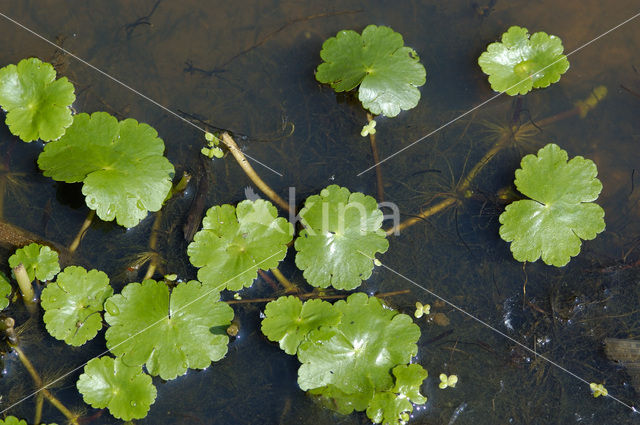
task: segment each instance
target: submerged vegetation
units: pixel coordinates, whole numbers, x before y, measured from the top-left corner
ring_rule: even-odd
[[[294,217],[295,211],[256,174],[228,132],[218,137],[207,131],[203,156],[222,158],[227,148],[252,180],[272,202],[261,199],[210,206],[185,254],[197,271],[197,281],[173,274],[157,279],[154,259],[144,279],[128,283],[116,294],[106,273],[72,265],[60,272],[58,252],[45,244],[26,244],[8,259],[26,305],[37,302],[34,279],[46,284],[40,295],[44,326],[53,337],[77,348],[95,337],[104,326],[105,345],[113,355],[90,359],[76,384],[86,403],[98,409],[107,408],[113,417],[127,421],[144,418],[158,395],[152,377],[170,381],[192,369],[204,369],[226,356],[230,339],[238,334],[231,302],[222,301],[222,290],[234,291],[234,301],[242,301],[239,291],[252,286],[259,273],[270,270],[288,295],[268,299],[261,325],[262,334],[300,362],[297,385],[324,406],[343,414],[363,411],[372,422],[393,425],[407,424],[415,406],[427,403],[421,389],[429,373],[416,359],[421,329],[410,316],[361,291],[349,294],[333,303],[323,300],[326,288],[352,292],[368,279],[389,247],[387,236],[472,197],[471,182],[498,152],[534,126],[511,127],[457,185],[451,196],[391,229],[383,230],[382,178],[378,169],[379,199],[333,184],[308,197],[299,212],[300,224],[297,234],[293,223],[278,215],[277,205]],[[7,112],[7,126],[24,141],[47,140],[37,162],[44,175],[62,183],[80,183],[90,215],[66,254],[71,258],[95,213],[100,218],[131,229],[187,187],[188,177],[172,186],[175,168],[164,155],[165,144],[153,127],[130,118],[121,121],[105,112],[71,114],[74,86],[63,77],[57,80],[52,66],[33,58],[0,69],[0,104]],[[525,156],[515,175],[515,187],[529,199],[513,201],[500,216],[500,236],[510,244],[514,259],[529,263],[540,258],[549,265],[564,266],[580,252],[581,239],[590,240],[604,230],[604,210],[594,203],[602,189],[594,162],[578,156],[568,161],[568,153],[551,143],[532,155]],[[361,134],[370,137],[376,163],[374,114],[393,117],[416,106],[427,74],[415,51],[405,46],[402,36],[387,27],[368,25],[361,34],[345,29],[323,43],[316,79],[340,92],[358,89],[358,98],[370,114]],[[491,44],[478,60],[493,89],[513,96],[555,83],[569,67],[559,38],[539,32],[530,36],[525,28],[511,27],[498,43]],[[293,247],[295,264],[313,290],[306,294],[277,268]],[[7,339],[40,387],[43,382],[20,347],[18,339],[5,323]],[[16,299],[8,279],[0,273],[0,310]],[[82,422],[43,387],[43,394],[73,425]],[[440,389],[456,388],[458,375],[441,373],[438,385]],[[415,303],[415,319],[430,315],[430,304]],[[156,256],[157,224],[152,225],[149,258]],[[576,106],[575,114],[586,114],[599,99]],[[602,386],[592,388],[595,396],[608,394]],[[0,423],[22,424],[10,416]]]

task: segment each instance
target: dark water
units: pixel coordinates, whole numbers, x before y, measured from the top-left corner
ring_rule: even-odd
[[[640,230],[640,21],[634,21],[569,57],[572,66],[557,85],[525,95],[520,106],[504,95],[383,164],[386,195],[408,217],[446,195],[496,140],[489,129],[561,114],[602,84],[608,88],[608,96],[587,118],[568,117],[532,133],[530,138],[499,153],[473,182],[474,196],[391,239],[390,250],[381,258],[388,266],[431,289],[590,382],[604,382],[611,394],[632,405],[638,399],[624,370],[605,359],[602,342],[605,337],[635,338],[640,332],[639,288]],[[313,79],[322,42],[343,28],[360,30],[369,23],[392,26],[418,52],[428,71],[420,105],[396,118],[378,120],[378,144],[383,158],[494,95],[475,59],[512,24],[561,36],[567,53],[638,12],[638,3],[628,0],[607,3],[598,1],[437,2],[293,1],[162,1],[110,2],[1,0],[1,11],[171,109],[235,133],[244,151],[283,174],[282,178],[256,165],[257,172],[283,197],[295,186],[298,202],[333,182],[375,196],[375,173],[357,174],[372,165],[371,150],[358,133],[367,117],[351,96],[339,96]],[[431,373],[422,390],[430,401],[411,419],[413,424],[618,424],[638,422],[638,417],[611,399],[593,399],[587,386],[449,307],[433,308],[451,320],[445,327],[419,320],[422,332],[419,362]],[[141,424],[368,424],[365,414],[338,416],[313,404],[296,386],[297,361],[266,340],[259,331],[260,304],[233,307],[241,325],[240,337],[230,344],[228,356],[205,371],[195,371],[168,383],[157,381],[158,398]],[[510,184],[521,157],[552,141],[570,153],[595,160],[604,188],[599,200],[606,212],[607,231],[583,245],[581,254],[563,268],[517,263],[498,236],[498,217],[504,206],[495,194]],[[54,48],[4,19],[0,19],[2,66],[33,55],[53,62],[76,86],[75,108],[82,113],[104,110],[122,118],[131,117],[154,126],[167,145],[167,155],[180,174],[184,169],[202,177],[202,133],[77,61],[57,55]],[[87,214],[76,187],[63,186],[41,176],[34,162],[42,146],[21,143],[0,125],[0,151],[4,164],[19,175],[6,183],[2,218],[60,244],[68,244]],[[79,249],[82,264],[108,272],[116,289],[141,276],[125,271],[137,254],[146,251],[152,220],[151,216],[129,232],[111,223],[94,223]],[[39,320],[26,324],[21,345],[46,380],[53,380],[102,351],[101,336],[81,349],[72,349],[48,336]],[[165,261],[161,271],[194,279],[196,271],[189,266],[181,230],[196,189],[194,184],[188,192],[163,210],[159,250]],[[207,205],[240,202],[249,182],[232,158],[214,162]],[[379,267],[362,288],[368,291],[412,290],[410,294],[389,299],[400,310],[410,314],[416,301],[435,303],[433,297]],[[13,356],[6,356],[1,384],[2,408],[34,391],[32,380]],[[79,370],[56,384],[52,390],[73,410],[92,416],[97,412],[83,403],[75,388]],[[461,381],[453,391],[436,389],[440,372],[456,373]],[[270,287],[260,279],[242,295],[246,298],[272,295]],[[305,284],[290,255],[281,268],[295,283]],[[35,398],[18,405],[10,413],[32,419]],[[44,422],[65,421],[45,402]],[[120,423],[105,412],[90,423]],[[11,311],[21,324],[27,318],[23,311]]]

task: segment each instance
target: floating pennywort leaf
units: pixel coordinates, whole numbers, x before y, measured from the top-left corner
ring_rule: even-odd
[[[558,37],[541,32],[534,33],[530,38],[526,28],[512,26],[502,37],[502,41],[490,44],[485,52],[480,55],[478,62],[484,73],[489,75],[489,79],[492,89],[499,92],[505,92],[510,95],[525,94],[533,88],[546,87],[558,81],[569,68],[569,62],[563,54],[562,41]]]
[[[393,117],[399,114],[401,110],[407,110],[416,106],[420,98],[420,91],[416,88],[425,84],[426,72],[424,67],[420,62],[417,54],[413,49],[404,46],[402,35],[385,26],[368,25],[361,34],[351,30],[344,30],[337,33],[336,37],[332,37],[324,41],[320,55],[324,62],[317,67],[316,78],[320,82],[330,84],[336,92],[349,91],[359,86],[358,96],[363,106],[375,115],[382,114],[389,117]]]
[[[78,346],[95,337],[97,333],[102,327],[102,313],[104,301],[114,293],[106,273],[96,270],[88,271],[81,267],[75,266],[69,266],[57,276],[56,281],[49,284],[43,291],[41,296],[42,306],[45,311],[43,318],[48,332],[57,339],[62,340],[71,345]]]
[[[17,250],[9,259],[9,264],[11,268],[16,268],[19,264],[23,264],[31,282],[36,278],[42,281],[52,280],[60,270],[58,253],[47,246],[36,243],[32,243]]]
[[[287,251],[287,244],[291,241],[293,234],[293,227],[286,219],[278,217],[276,208],[270,202],[259,199],[255,201],[244,200],[235,207],[227,204],[210,208],[204,217],[202,229],[195,234],[193,241],[188,247],[188,253],[191,263],[198,268],[198,279],[204,284],[219,289],[239,290],[251,286],[257,275],[258,269],[267,269],[276,267],[285,256]]]
[[[206,287],[195,281],[179,283],[171,292],[165,283],[146,279],[143,283],[130,283],[120,293],[109,298],[105,303],[105,319],[110,325],[106,333],[107,347],[129,365],[145,365],[151,375],[159,375],[163,380],[172,379],[185,373],[188,368],[204,369],[213,361],[220,360],[227,352],[228,337],[225,332],[233,317],[233,310],[225,303],[219,301],[219,292]]]
[[[0,105],[7,113],[6,122],[12,134],[16,135],[26,142],[30,142],[37,139],[48,141],[60,138],[73,121],[70,105],[75,101],[74,86],[64,77],[56,79],[56,72],[51,64],[43,62],[36,58],[22,59],[17,65],[8,65],[0,70]]]
[[[0,272],[0,310],[2,310],[8,306],[10,302],[10,298],[12,291],[12,287],[8,278],[4,273]]]
[[[75,116],[73,123],[67,130],[64,136],[55,142],[47,144],[38,159],[38,164],[46,176],[51,177],[55,180],[70,183],[83,182],[82,190],[89,208],[95,210],[99,218],[106,221],[116,220],[118,224],[127,227],[134,227],[151,211],[159,211],[172,186],[171,180],[175,169],[164,155],[164,144],[152,127],[132,119],[121,121],[104,112],[97,112],[90,115],[82,113]]]
[[[150,376],[144,373],[141,366],[129,366],[120,358],[114,358],[107,356],[94,358],[85,365],[84,370],[77,383],[77,388],[83,396],[85,402],[96,408],[101,409],[107,407],[112,416],[126,421],[143,418],[147,415],[150,405],[154,403],[157,392]]]
[[[300,212],[301,221],[305,227],[295,242],[297,253],[295,260],[297,267],[304,271],[303,275],[312,286],[324,288],[331,286],[337,289],[351,290],[357,287],[371,275],[374,264],[372,259],[376,253],[384,253],[389,248],[385,233],[381,228],[384,214],[378,208],[376,200],[361,193],[351,193],[348,189],[335,185],[331,185],[321,191],[320,195],[313,195],[306,199],[304,208]]]
[[[500,216],[500,237],[511,244],[511,250],[516,260],[533,262],[542,257],[544,263],[560,267],[567,264],[571,258],[580,252],[581,239],[590,240],[605,229],[604,211],[600,206],[594,203],[602,189],[602,184],[597,178],[597,168],[593,161],[577,156],[568,161],[568,153],[554,144],[548,144],[535,155],[526,155],[521,162],[521,168],[515,171],[515,184],[518,191],[532,199],[516,201],[510,204]]]

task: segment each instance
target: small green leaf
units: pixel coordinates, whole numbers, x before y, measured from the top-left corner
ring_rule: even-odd
[[[562,42],[558,37],[541,32],[537,32],[529,38],[528,29],[516,26],[512,26],[502,37],[502,42],[491,43],[485,52],[480,55],[478,62],[484,73],[489,75],[489,81],[493,90],[500,92],[505,92],[510,95],[525,94],[533,88],[546,87],[558,81],[569,68],[569,62],[563,54]]]
[[[605,229],[604,210],[594,202],[603,188],[597,177],[597,167],[592,161],[578,156],[567,162],[568,156],[566,152],[554,144],[548,144],[535,155],[526,155],[521,162],[521,168],[516,171],[515,185],[521,193],[531,198],[531,200],[520,200],[508,205],[499,218],[501,224],[500,235],[504,240],[511,243],[511,250],[516,260],[533,262],[541,257],[545,263],[559,267],[566,265],[572,257],[580,253],[581,239],[590,240]]]
[[[345,415],[349,414],[354,411],[365,411],[369,405],[374,395],[373,388],[370,386],[352,394],[348,394],[331,385],[314,389],[310,389],[307,393],[314,397],[320,404],[327,408]]]
[[[0,70],[0,106],[7,112],[6,121],[12,134],[16,135],[26,142],[30,142],[37,139],[48,141],[60,138],[73,121],[70,105],[75,101],[74,88],[65,76],[56,80],[56,74],[52,65],[43,62],[36,58],[22,59],[17,65],[8,65]]]
[[[76,115],[72,124],[60,140],[47,144],[38,159],[38,164],[46,176],[69,183],[84,182],[82,190],[89,208],[95,210],[99,218],[106,221],[116,220],[118,224],[129,228],[135,226],[151,211],[159,211],[172,186],[171,178],[174,174],[174,168],[164,155],[164,144],[153,128],[130,118],[120,122],[114,117],[104,112],[96,112],[90,116],[84,113]]]
[[[335,326],[324,326],[311,332],[298,348],[298,358],[302,364],[298,373],[298,383],[301,389],[307,390],[331,385],[348,395],[364,391],[383,391],[393,388],[393,379],[389,371],[398,364],[408,364],[412,356],[417,354],[417,341],[420,335],[419,327],[413,323],[410,317],[385,308],[377,298],[361,293],[356,293],[349,296],[346,301],[341,300],[334,304],[334,308],[342,314],[341,322]]]
[[[6,308],[9,304],[12,291],[12,287],[8,278],[4,273],[0,272],[0,311]]]
[[[110,326],[106,333],[107,347],[129,365],[145,365],[149,373],[154,376],[158,375],[165,380],[172,379],[185,373],[188,368],[205,369],[211,362],[222,359],[227,351],[228,337],[225,332],[233,317],[233,310],[226,303],[219,301],[219,292],[202,286],[198,281],[183,282],[177,285],[170,294],[166,283],[146,280],[141,283],[131,283],[124,288],[121,293],[113,296],[105,302],[105,319]]]
[[[420,98],[420,91],[416,88],[425,84],[426,72],[424,67],[419,61],[419,57],[413,49],[404,46],[403,36],[384,26],[368,25],[361,34],[351,30],[341,31],[334,37],[327,39],[323,44],[320,55],[324,62],[317,67],[316,78],[320,82],[330,84],[336,92],[349,91],[360,85],[358,96],[364,107],[376,115],[381,114],[390,117],[398,115],[401,110],[407,110],[416,106]]]
[[[27,423],[25,420],[19,419],[13,416],[8,416],[0,421],[0,425],[27,425]]]
[[[299,345],[309,332],[325,325],[337,325],[340,321],[340,313],[336,311],[330,303],[317,299],[307,301],[303,304],[298,297],[281,297],[274,301],[268,303],[265,309],[265,317],[262,322],[262,331],[270,341],[279,341],[280,348],[284,350],[287,354],[294,355]]]
[[[41,296],[42,306],[45,311],[43,318],[49,333],[57,339],[63,340],[68,344],[75,346],[83,345],[87,341],[94,338],[102,326],[102,313],[104,301],[113,294],[113,290],[109,284],[109,279],[105,273],[97,270],[91,270],[87,272],[83,267],[69,266],[57,276],[56,281],[49,284],[43,291]]]
[[[299,212],[304,228],[295,242],[297,253],[295,260],[297,267],[304,271],[303,275],[312,286],[325,288],[331,285],[337,289],[350,290],[359,286],[362,281],[370,277],[374,266],[373,258],[376,253],[384,253],[389,248],[385,233],[381,228],[384,214],[378,209],[376,200],[361,193],[351,193],[348,189],[333,185],[321,190],[320,195],[313,195],[306,199],[304,208]]]
[[[144,418],[147,414],[151,405],[155,401],[157,392],[150,376],[143,372],[141,366],[129,366],[121,359],[104,356],[100,358],[94,358],[85,365],[84,372],[78,379],[77,388],[83,396],[85,402],[97,409],[108,408],[110,413],[115,417],[126,421]]]
[[[285,219],[277,216],[277,209],[270,202],[263,200],[250,201],[246,200],[241,202],[235,207],[227,204],[210,208],[203,220],[203,228],[195,234],[193,241],[188,247],[188,253],[191,263],[196,267],[201,267],[198,271],[198,279],[205,284],[221,290],[226,288],[235,291],[251,286],[257,275],[258,269],[268,269],[276,267],[285,256],[287,251],[287,244],[292,240],[293,226]]]
[[[32,281],[36,278],[42,281],[52,280],[56,274],[60,272],[60,268],[58,258],[58,253],[47,246],[42,245],[35,243],[31,244],[17,250],[9,259],[9,264],[11,268],[17,267],[19,264],[23,264],[27,272],[29,277]]]
[[[427,399],[420,392],[420,388],[424,380],[428,374],[420,365],[414,364],[396,366],[392,371],[396,381],[394,388],[389,391],[379,392],[375,394],[366,412],[368,417],[375,423],[380,423],[398,425],[402,424],[406,422],[403,418],[414,410],[411,402],[418,404],[424,404]]]

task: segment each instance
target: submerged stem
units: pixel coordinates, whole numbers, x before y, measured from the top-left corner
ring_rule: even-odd
[[[153,254],[151,257],[147,271],[144,277],[144,280],[152,278],[157,268],[158,262],[157,244],[158,238],[159,229],[161,221],[162,215],[162,210],[158,210],[156,214],[154,222],[152,226],[151,233],[149,241],[149,249]]]
[[[278,268],[272,268],[271,271],[281,285],[284,287],[287,294],[295,293],[299,292],[299,288],[294,284],[287,279]]]
[[[68,250],[72,255],[78,247],[80,243],[86,232],[90,226],[95,215],[95,210],[90,209],[90,210],[87,216],[75,238],[69,246]]]
[[[375,133],[370,132],[369,135],[371,149],[375,166],[377,185],[378,202],[384,202],[384,189],[382,171],[380,165],[379,155],[376,142],[376,137]],[[367,119],[369,123],[374,120],[373,116],[367,112]]]
[[[42,411],[44,399],[42,392],[41,392],[37,394],[36,399],[36,403],[34,417],[34,425],[39,425],[41,421],[42,415]]]
[[[315,292],[310,293],[296,294],[291,294],[303,300],[310,299],[319,299],[326,300],[339,299],[343,299],[351,295],[349,294],[321,295]],[[238,300],[232,300],[224,301],[228,304],[262,303],[266,303],[278,299],[275,297],[271,297],[267,298],[244,299]],[[373,295],[377,298],[383,298],[405,294],[412,292],[408,290],[401,290],[383,293]]]
[[[33,313],[36,305],[36,299],[31,280],[28,275],[27,271],[21,262],[19,265],[13,268],[13,272],[19,287],[24,303],[31,313]]]
[[[222,141],[229,150],[243,170],[251,180],[264,194],[281,208],[286,211],[290,212],[290,205],[283,199],[260,178],[237,145],[233,138],[225,131],[222,135]]]
[[[75,415],[63,404],[47,389],[43,387],[43,383],[41,378],[28,358],[22,350],[16,345],[12,345],[12,347],[18,355],[21,362],[30,374],[40,393],[67,418],[70,424],[74,425],[78,425],[77,419],[79,418]]]

